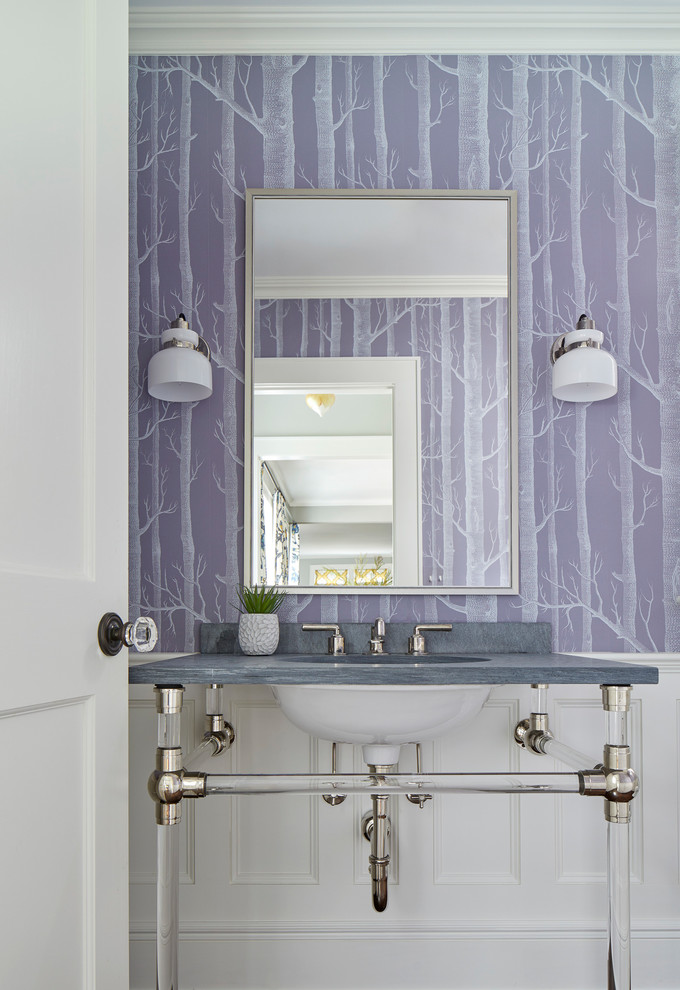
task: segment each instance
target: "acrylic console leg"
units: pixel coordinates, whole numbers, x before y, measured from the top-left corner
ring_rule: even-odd
[[[630,901],[629,824],[620,822],[615,823],[607,822],[608,885],[608,990],[631,990]]]
[[[180,686],[155,688],[157,703],[158,745],[156,756],[156,770],[149,782],[150,791],[156,799],[157,845],[157,920],[156,943],[156,990],[178,990],[179,878],[179,823],[181,819],[181,791],[178,787],[178,775],[182,767],[182,752],[180,744],[180,723],[184,688]],[[164,798],[158,801],[160,792]]]
[[[630,801],[637,790],[637,777],[630,769],[630,749],[628,743],[628,722],[630,706],[630,686],[602,686],[603,704],[606,715],[606,738],[603,761],[612,799],[605,797],[605,818],[607,822],[608,936],[607,990],[631,990],[630,890],[630,861],[629,840],[631,809]]]
[[[179,826],[157,825],[157,916],[156,949],[157,990],[178,990],[177,968],[178,964],[178,920],[179,870]]]

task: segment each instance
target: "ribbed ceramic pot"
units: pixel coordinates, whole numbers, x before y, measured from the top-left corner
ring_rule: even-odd
[[[245,655],[270,655],[274,653],[279,641],[279,622],[277,613],[241,613],[239,620],[238,638],[240,646]]]

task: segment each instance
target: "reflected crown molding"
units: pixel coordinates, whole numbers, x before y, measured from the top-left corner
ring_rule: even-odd
[[[427,3],[307,4],[239,4],[216,6],[133,6],[130,12],[130,54],[193,54],[197,55],[265,53],[270,54],[409,54],[421,52],[506,54],[510,53],[614,54],[618,53],[667,54],[680,53],[680,10],[676,4],[626,5],[620,1],[588,4],[482,3],[475,4]]]
[[[405,280],[403,276],[351,276],[329,276],[319,277],[307,276],[303,279],[283,276],[258,277],[254,281],[254,297],[258,299],[302,299],[411,298],[487,298],[508,297],[507,277],[455,277],[425,276],[411,277]]]

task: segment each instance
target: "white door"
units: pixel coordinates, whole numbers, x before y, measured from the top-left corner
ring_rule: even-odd
[[[127,655],[106,659],[97,647],[97,623],[105,610],[126,614],[127,504],[127,460],[126,425],[127,5],[121,0],[34,0],[7,5],[3,17],[4,82],[0,166],[0,615],[0,751],[2,755],[0,925],[0,986],[9,990],[77,990],[81,987],[116,990],[128,986],[127,923]]]

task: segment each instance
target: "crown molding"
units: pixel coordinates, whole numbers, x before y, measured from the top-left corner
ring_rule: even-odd
[[[130,53],[134,55],[192,54],[199,55],[265,53],[270,54],[348,54],[476,53],[495,54],[515,53],[680,54],[680,9],[657,4],[629,9],[604,4],[536,6],[529,4],[471,4],[442,6],[432,3],[383,5],[334,3],[321,5],[215,6],[136,7],[130,11]]]
[[[287,276],[262,276],[254,279],[254,298],[259,299],[297,299],[410,298],[485,298],[508,297],[507,277],[486,277],[428,276],[353,275],[335,276],[326,275],[301,277]]]

